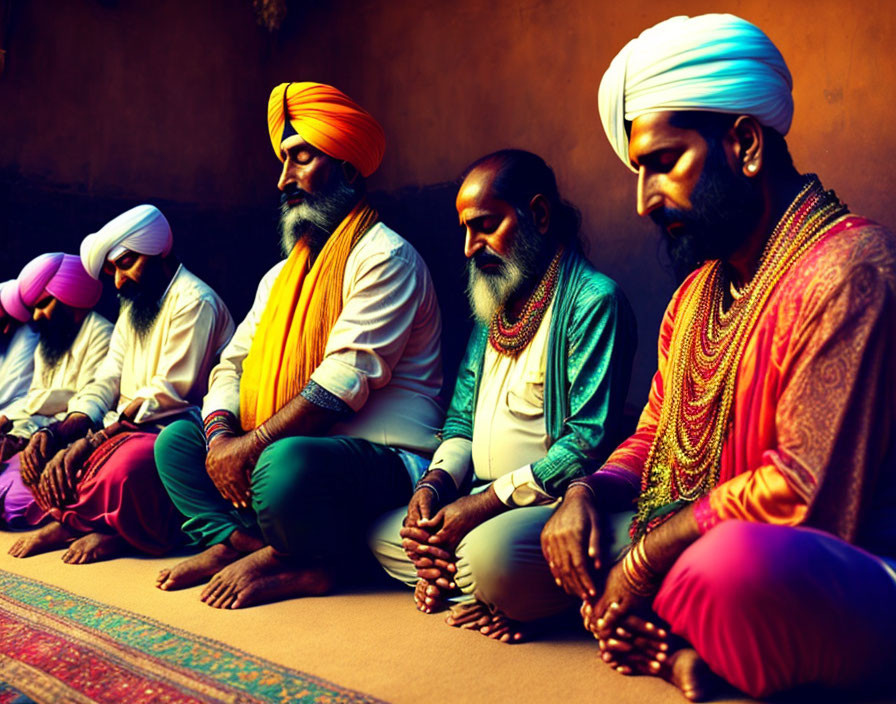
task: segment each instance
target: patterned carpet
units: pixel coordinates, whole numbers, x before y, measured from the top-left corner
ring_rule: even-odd
[[[223,643],[191,634],[139,615],[94,601],[38,581],[0,570],[0,704],[107,702],[113,704],[175,703],[179,704],[232,702],[242,704],[269,702],[303,702],[325,704],[359,704],[378,700],[243,652]]]

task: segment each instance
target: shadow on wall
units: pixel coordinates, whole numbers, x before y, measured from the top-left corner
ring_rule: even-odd
[[[238,322],[250,309],[260,277],[280,259],[277,224],[277,201],[270,206],[215,208],[155,199],[139,201],[129,198],[101,197],[41,185],[12,173],[0,174],[0,280],[13,278],[31,258],[47,251],[63,251],[77,255],[82,239],[122,212],[145,201],[157,206],[167,217],[174,233],[174,248],[184,265],[212,286],[221,296]],[[457,186],[451,182],[419,187],[406,187],[393,192],[371,192],[370,199],[385,223],[412,243],[429,266],[440,303],[443,321],[444,396],[449,397],[472,324],[465,292],[463,238],[458,229],[454,204]],[[107,280],[98,311],[113,321],[119,307],[113,286]]]

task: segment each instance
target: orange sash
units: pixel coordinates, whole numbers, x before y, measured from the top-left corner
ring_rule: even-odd
[[[309,271],[310,250],[303,240],[296,244],[276,279],[252,342],[249,352],[243,363],[240,387],[240,412],[242,428],[247,431],[255,429],[301,392],[313,372],[323,360],[328,336],[342,310],[342,287],[347,259],[354,246],[378,218],[378,213],[362,199],[353,209],[327,241]]]

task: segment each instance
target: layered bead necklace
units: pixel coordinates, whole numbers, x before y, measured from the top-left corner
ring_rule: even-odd
[[[516,357],[531,341],[536,333],[553,298],[559,273],[559,265],[564,249],[560,248],[553,258],[541,280],[527,300],[519,317],[515,322],[510,321],[507,314],[506,303],[501,305],[492,319],[489,329],[489,342],[496,351],[505,356]]]
[[[729,429],[738,369],[745,347],[770,295],[782,277],[817,239],[818,235],[848,212],[832,191],[825,191],[815,175],[808,175],[806,184],[782,217],[765,246],[757,271],[749,283],[739,289],[733,286],[721,261],[705,265],[695,276],[692,293],[687,296],[677,314],[671,340],[665,387],[666,394],[660,413],[656,434],[645,463],[637,514],[631,530],[636,538],[675,512],[659,511],[673,502],[692,502],[707,493],[718,481],[722,448]],[[726,294],[731,293],[731,305],[726,308]]]

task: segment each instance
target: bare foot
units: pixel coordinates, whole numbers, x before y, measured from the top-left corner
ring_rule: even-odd
[[[445,621],[448,625],[477,631],[495,640],[511,644],[522,642],[527,635],[526,629],[519,623],[508,618],[499,612],[493,613],[485,605],[480,602],[474,600],[456,604],[449,609],[449,615]]]
[[[331,590],[333,581],[330,572],[322,568],[300,568],[278,556],[271,546],[266,546],[229,565],[216,574],[202,592],[200,598],[205,603],[216,608],[233,609],[293,597],[322,595]]]
[[[84,564],[108,559],[123,554],[129,545],[119,534],[109,534],[94,532],[83,536],[72,543],[62,557],[63,562],[70,564]]]
[[[419,579],[416,586],[414,596],[416,606],[419,611],[429,614],[444,610],[447,607],[444,590],[424,579]]]
[[[76,533],[57,521],[48,524],[35,532],[21,538],[14,543],[8,553],[14,557],[22,558],[63,547],[75,537]]]
[[[156,586],[163,590],[174,590],[192,586],[211,577],[230,564],[241,558],[244,554],[224,542],[211,546],[201,553],[179,563],[172,567],[161,570],[156,581]]]
[[[662,677],[677,687],[689,701],[701,702],[711,698],[721,683],[720,679],[711,671],[706,663],[693,648],[682,648],[671,655],[665,663],[652,663],[652,674]]]

